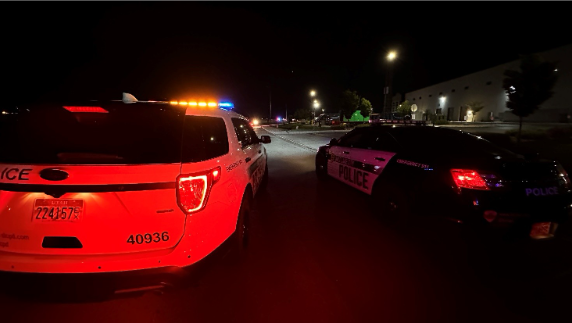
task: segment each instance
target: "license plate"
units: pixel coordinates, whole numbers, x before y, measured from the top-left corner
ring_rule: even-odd
[[[539,223],[534,223],[532,226],[530,233],[530,237],[535,239],[539,239],[550,238],[554,236],[554,232],[556,228],[556,225],[553,225],[552,222],[543,222]]]
[[[37,222],[76,222],[81,220],[83,212],[84,200],[62,199],[37,199],[34,204],[34,208],[33,212],[32,221]]]

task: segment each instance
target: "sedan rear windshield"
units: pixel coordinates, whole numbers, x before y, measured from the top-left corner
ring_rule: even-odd
[[[390,130],[391,135],[404,147],[416,151],[425,151],[429,153],[437,153],[443,155],[456,155],[460,154],[480,156],[484,154],[489,155],[511,157],[517,156],[516,154],[506,149],[500,147],[480,137],[471,134],[449,129],[436,129],[429,127],[423,127],[419,128],[415,127],[404,127],[400,128],[395,128]]]
[[[79,105],[37,105],[6,109],[0,115],[0,163],[59,164],[135,164],[158,163],[176,163],[181,161],[181,151],[182,131],[185,111],[165,104],[149,103],[124,104],[120,102],[100,103],[92,102]]]

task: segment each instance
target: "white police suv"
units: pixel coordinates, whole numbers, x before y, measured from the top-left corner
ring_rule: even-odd
[[[239,247],[246,243],[248,218],[252,199],[267,181],[268,173],[266,149],[261,143],[270,143],[270,136],[258,137],[245,117],[232,111],[232,103],[210,100],[166,101],[139,101],[125,93],[123,100],[106,102],[94,101],[77,104],[38,104],[4,109],[0,115],[0,254],[0,271],[46,273],[73,273],[118,272],[153,268],[189,266],[201,260],[232,237]]]

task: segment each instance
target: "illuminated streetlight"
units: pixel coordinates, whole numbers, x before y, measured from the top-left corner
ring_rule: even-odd
[[[395,51],[391,51],[387,56],[387,58],[389,61],[393,61],[396,57],[396,53]]]
[[[312,97],[315,97],[316,93],[316,92],[312,90],[310,93],[311,98]]]

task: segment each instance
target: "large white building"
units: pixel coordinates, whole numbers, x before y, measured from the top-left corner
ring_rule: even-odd
[[[405,100],[417,105],[418,109],[413,118],[422,120],[424,112],[428,109],[441,115],[443,119],[453,121],[489,121],[493,120],[508,121],[515,121],[519,119],[506,106],[507,97],[502,85],[506,69],[519,70],[520,60],[511,62],[464,76],[414,91],[405,94]],[[557,62],[558,79],[553,89],[554,95],[542,104],[539,110],[522,120],[530,122],[572,122],[572,100],[570,96],[572,92],[572,44],[544,52],[538,54],[545,60]],[[484,107],[474,118],[467,104],[476,101],[480,101]]]

